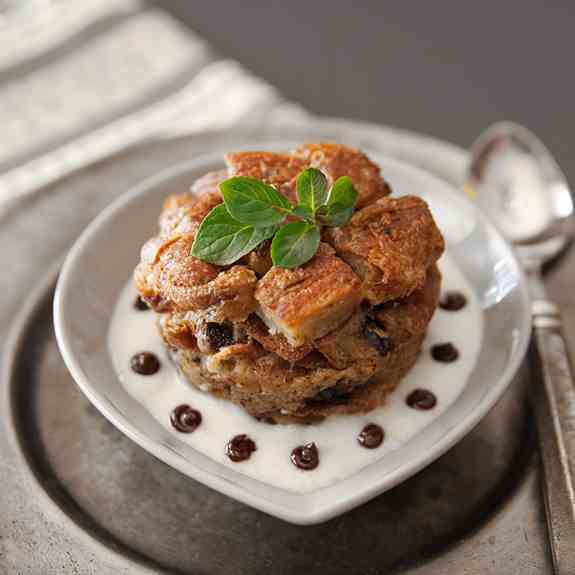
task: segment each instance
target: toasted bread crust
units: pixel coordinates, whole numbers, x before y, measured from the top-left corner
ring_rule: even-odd
[[[274,325],[288,340],[294,347],[321,337],[345,321],[358,306],[361,300],[360,287],[361,283],[350,267],[335,255],[333,249],[323,243],[313,258],[302,266],[292,269],[287,269],[272,267],[258,283],[255,294],[255,298],[259,305],[259,314],[268,325]]]
[[[414,363],[427,326],[436,307],[441,279],[436,263],[445,246],[425,201],[416,197],[388,198],[389,188],[379,173],[379,168],[360,152],[337,144],[308,144],[287,155],[268,152],[245,152],[226,155],[227,169],[209,173],[195,182],[190,193],[167,198],[160,218],[158,234],[144,244],[134,278],[139,292],[160,315],[159,328],[178,365],[191,383],[243,406],[251,415],[283,421],[314,421],[332,413],[354,413],[378,406]],[[192,244],[203,218],[222,201],[218,183],[232,175],[246,175],[267,181],[295,202],[295,177],[308,165],[320,168],[331,182],[343,175],[349,176],[360,194],[356,212],[345,228],[324,228],[319,250],[309,262],[295,269],[273,268],[267,241],[230,267],[219,267],[190,256]],[[209,341],[215,330],[215,342]]]
[[[295,190],[295,180],[300,171],[307,167],[305,163],[291,154],[255,151],[227,154],[225,158],[230,176],[243,176],[255,178],[264,181],[269,184],[273,185],[293,202],[297,201]]]
[[[356,206],[359,209],[391,193],[391,189],[385,180],[380,176],[380,168],[363,153],[352,148],[333,143],[321,143],[319,144],[307,144],[294,151],[293,155],[308,165],[319,169],[327,175],[330,185],[341,176],[348,176],[352,181],[358,193],[358,200]]]
[[[304,168],[313,167],[320,169],[327,177],[330,185],[341,176],[350,177],[358,193],[357,207],[361,208],[391,193],[391,189],[381,176],[379,167],[374,163],[361,151],[334,143],[321,143],[317,144],[307,144],[289,153],[257,152],[243,152],[225,155],[229,175],[254,177],[275,186],[293,202],[297,201],[295,182],[297,176]]]
[[[371,318],[371,310],[360,310],[340,328],[316,342],[316,351],[309,352],[301,359],[286,360],[254,339],[240,347],[232,345],[209,357],[203,356],[194,348],[180,347],[174,354],[174,359],[190,383],[241,405],[253,416],[285,422],[290,421],[316,421],[333,413],[355,413],[367,411],[381,404],[415,362],[429,322],[437,305],[441,279],[439,272],[434,268],[429,274],[424,286],[412,294],[409,298],[386,310],[380,310],[385,321],[384,329],[393,343],[385,354],[371,344],[365,333],[365,325]],[[401,317],[401,323],[396,327],[394,321]],[[161,326],[165,337],[166,327]]]
[[[292,362],[300,361],[315,349],[312,344],[307,344],[295,347],[281,334],[271,334],[266,326],[260,318],[253,314],[240,326],[245,330],[247,335],[256,341],[266,350],[276,354],[281,358],[287,361]]]
[[[427,205],[422,199],[414,196],[406,196],[398,198],[383,198],[355,213],[348,225],[343,228],[331,228],[325,231],[325,238],[335,249],[338,255],[347,262],[363,280],[363,293],[370,303],[377,304],[404,297],[423,285],[427,271],[437,260],[444,251],[444,240],[435,223]]]

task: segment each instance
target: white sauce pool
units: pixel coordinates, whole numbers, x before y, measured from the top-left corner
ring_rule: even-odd
[[[179,377],[177,371],[170,361],[156,326],[156,315],[150,311],[137,311],[133,305],[136,292],[131,279],[122,292],[112,318],[108,338],[109,350],[120,381],[126,390],[175,436],[211,458],[237,471],[274,486],[297,492],[309,492],[349,476],[399,447],[443,413],[462,392],[478,358],[483,330],[483,320],[479,302],[463,276],[449,257],[444,254],[439,266],[443,274],[442,291],[457,290],[465,294],[468,303],[461,311],[449,312],[438,308],[429,327],[421,353],[414,368],[387,399],[386,404],[366,414],[331,417],[317,425],[271,425],[259,422],[235,405],[198,390]],[[188,404],[202,413],[203,421],[199,428],[191,434],[178,433],[170,424],[170,412],[179,404]],[[289,461],[293,447],[313,441],[319,447],[320,465],[313,471],[300,471]],[[257,449],[246,462],[232,463],[225,454],[225,446],[229,439],[240,433],[248,434],[256,443]],[[130,357],[141,351],[154,352],[163,364],[157,375],[139,376],[130,369]],[[365,449],[358,444],[357,436],[366,423],[378,423],[385,430],[385,440],[378,449]],[[437,405],[431,411],[420,411],[406,406],[405,399],[414,388],[426,388],[437,396]],[[436,362],[429,356],[431,344],[451,341],[460,351],[459,360],[449,364]]]

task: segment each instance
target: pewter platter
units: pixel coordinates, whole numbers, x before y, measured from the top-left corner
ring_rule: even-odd
[[[12,318],[34,283],[38,286],[13,333],[10,353],[4,359],[3,419],[8,432],[0,439],[2,494],[0,501],[0,572],[47,573],[71,572],[90,573],[149,572],[210,573],[376,573],[408,570],[413,573],[465,572],[538,573],[549,571],[549,558],[539,498],[533,436],[524,398],[527,377],[518,378],[488,417],[460,444],[408,482],[346,515],[316,527],[298,527],[273,519],[216,493],[160,463],[123,436],[91,408],[71,380],[57,352],[51,321],[52,278],[46,273],[97,211],[134,182],[193,153],[225,149],[249,138],[262,140],[262,133],[231,140],[227,137],[192,138],[143,147],[76,175],[7,215],[0,231],[15,259],[10,285],[4,286]],[[351,134],[349,124],[327,123],[313,133],[295,134],[303,139],[335,138],[401,155],[401,147],[408,144],[409,137],[357,126]],[[418,148],[422,165],[446,178],[454,151],[426,141]],[[25,267],[16,254],[16,244],[27,254]]]

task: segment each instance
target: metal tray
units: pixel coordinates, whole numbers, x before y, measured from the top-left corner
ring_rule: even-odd
[[[248,134],[194,137],[144,145],[78,173],[15,206],[0,223],[0,241],[9,259],[0,287],[7,298],[1,309],[0,325],[5,325],[28,298],[7,340],[3,366],[3,396],[0,414],[7,430],[0,439],[0,573],[159,573],[365,573],[539,573],[552,572],[539,491],[537,459],[532,425],[525,396],[530,381],[525,367],[497,406],[477,428],[447,454],[412,479],[358,509],[319,526],[295,527],[242,505],[187,478],[158,461],[126,438],[93,409],[73,382],[59,356],[53,334],[51,305],[56,272],[54,265],[86,223],[116,195],[144,177],[196,153],[226,149],[273,135],[268,131],[253,131]],[[338,139],[402,156],[449,178],[449,165],[459,153],[432,141],[349,123],[324,122],[312,131],[293,128],[289,136],[299,140]],[[456,179],[460,166],[453,166],[451,174]]]

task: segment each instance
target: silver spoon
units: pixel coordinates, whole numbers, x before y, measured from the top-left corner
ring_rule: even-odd
[[[558,255],[572,238],[574,229],[573,201],[566,179],[550,153],[537,137],[522,126],[510,123],[498,123],[481,135],[471,148],[471,157],[465,189],[468,193],[514,245],[527,276],[532,300],[533,342],[543,385],[535,385],[532,394],[542,457],[546,511],[555,572],[562,575],[575,573],[575,386],[562,331],[559,310],[546,296],[541,274],[543,264]]]

